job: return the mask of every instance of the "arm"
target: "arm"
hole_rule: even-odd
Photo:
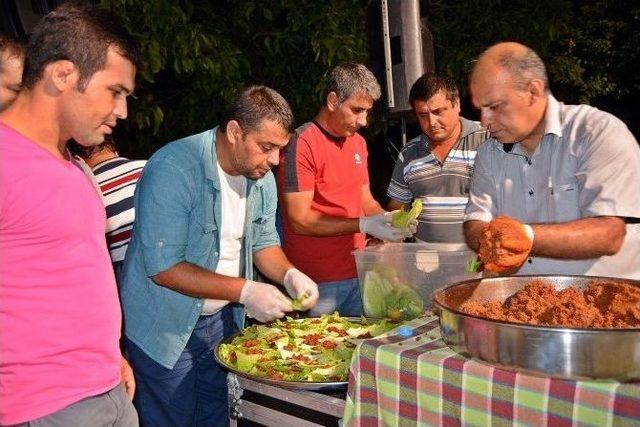
[[[298,234],[312,236],[331,236],[351,234],[360,232],[359,223],[359,218],[345,218],[330,216],[322,213],[312,208],[313,191],[304,191],[300,192],[285,193],[282,197],[284,212],[287,216],[295,233]]]
[[[365,215],[368,216],[382,214],[386,212],[374,198],[370,190],[370,186],[367,184],[362,186],[361,198],[363,210]]]
[[[218,274],[188,262],[182,261],[152,277],[155,282],[160,285],[189,296],[203,298],[208,298],[232,301],[239,301],[241,291],[245,282],[244,278],[231,277]]]
[[[587,259],[613,255],[619,251],[622,245],[626,231],[624,218],[605,216],[600,217],[584,218],[563,223],[551,224],[533,224],[534,237],[532,254],[545,257],[565,259]]]
[[[387,205],[387,209],[388,211],[392,211],[400,209],[404,206],[404,204],[396,200],[392,199],[391,198]]]
[[[270,279],[278,283],[283,284],[285,273],[294,267],[288,260],[285,255],[280,246],[271,246],[254,252],[254,263],[261,273]]]
[[[487,226],[488,222],[481,221],[477,220],[472,220],[468,221],[465,221],[463,226],[466,242],[469,247],[478,253],[479,247],[479,240],[484,229]]]
[[[307,310],[315,306],[319,297],[317,284],[310,278],[298,270],[289,262],[281,248],[278,246],[270,246],[254,252],[254,263],[263,274],[273,280],[283,285],[291,297],[300,300],[303,310]]]
[[[626,231],[624,219],[617,217],[596,217],[592,218],[583,218],[563,223],[545,224],[530,224],[534,232],[534,240],[531,255],[561,259],[588,259],[616,254],[620,250]],[[478,252],[480,235],[488,223],[481,221],[465,221],[464,229],[467,245]]]

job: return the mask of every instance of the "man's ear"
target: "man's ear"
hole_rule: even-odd
[[[79,78],[78,70],[72,62],[67,60],[58,60],[47,65],[44,72],[45,74],[45,79],[49,81],[58,91],[62,92],[71,88],[76,88]]]
[[[226,133],[228,141],[234,144],[242,141],[243,133],[239,123],[235,120],[230,120],[227,124],[226,129]]]
[[[451,101],[452,103],[452,108],[459,114],[461,110],[460,98],[456,98],[455,100]]]
[[[332,91],[327,95],[327,97],[326,101],[327,107],[331,112],[335,111],[338,107],[340,103],[339,99],[336,93]]]
[[[530,105],[531,105],[537,102],[541,99],[546,98],[546,94],[544,89],[544,85],[542,81],[538,79],[533,79],[529,84],[528,89],[530,101]]]

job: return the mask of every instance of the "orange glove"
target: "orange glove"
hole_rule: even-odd
[[[484,264],[484,268],[489,271],[497,273],[504,273],[513,272],[519,268],[526,260],[531,250],[533,242],[533,232],[530,226],[521,223],[507,216],[499,216],[490,222],[483,231],[479,241],[479,258]]]

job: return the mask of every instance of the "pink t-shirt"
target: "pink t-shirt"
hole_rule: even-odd
[[[91,183],[79,168],[70,161],[60,160],[6,125],[0,122],[0,424],[12,424],[24,422],[50,414],[84,398],[108,391],[119,383],[120,358],[119,343],[121,316],[115,280],[105,241],[105,212],[100,199]]]

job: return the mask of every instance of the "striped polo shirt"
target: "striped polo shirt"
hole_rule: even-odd
[[[468,201],[470,181],[472,176],[477,149],[488,137],[488,133],[476,122],[461,117],[461,135],[442,164],[431,152],[429,139],[424,133],[412,140],[403,148],[396,162],[387,193],[390,198],[402,203],[408,203],[415,199],[420,199],[423,204],[423,210],[420,216],[416,238],[420,240],[435,243],[460,243],[465,241],[462,226],[465,208]]]
[[[131,233],[135,216],[134,205],[134,191],[146,161],[142,160],[131,160],[121,157],[117,157],[100,163],[93,168],[93,172],[103,194],[103,201],[106,209],[107,223],[106,237],[111,257],[114,263],[124,260],[125,253],[131,238]]]

